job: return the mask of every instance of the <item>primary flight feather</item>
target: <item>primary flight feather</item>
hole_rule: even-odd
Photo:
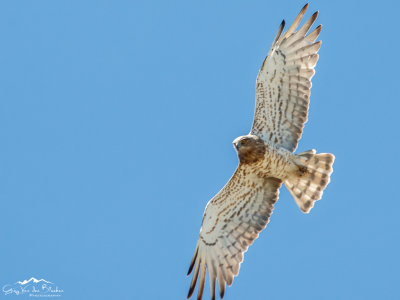
[[[315,73],[314,69],[319,57],[317,53],[321,45],[320,41],[315,42],[321,30],[321,25],[308,33],[319,12],[314,13],[299,29],[299,25],[308,7],[307,3],[287,31],[282,34],[285,24],[282,22],[269,52],[260,69],[256,83],[256,104],[253,124],[249,134],[235,139],[233,143],[239,157],[239,164],[235,172],[223,189],[208,202],[204,214],[199,237],[193,258],[190,265],[188,275],[193,271],[193,277],[189,288],[188,299],[193,293],[198,280],[199,283],[197,299],[202,298],[207,270],[209,277],[211,299],[215,299],[216,284],[218,285],[220,297],[224,296],[226,284],[231,285],[234,277],[238,275],[244,253],[268,223],[282,183],[286,186],[302,211],[308,213],[316,201],[321,199],[323,192],[330,180],[335,155],[326,153],[316,154],[315,150],[294,154],[307,118],[311,84],[311,79]]]

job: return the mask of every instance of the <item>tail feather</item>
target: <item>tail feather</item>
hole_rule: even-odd
[[[303,152],[296,155],[296,163],[299,167],[298,171],[291,175],[285,182],[286,186],[303,212],[308,213],[314,205],[315,201],[321,199],[324,190],[330,181],[330,176],[333,171],[332,166],[335,158],[333,154],[325,153],[316,154],[315,150],[308,150],[310,151]]]

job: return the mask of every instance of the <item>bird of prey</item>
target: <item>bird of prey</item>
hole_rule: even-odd
[[[211,299],[215,299],[215,287],[217,282],[221,299],[224,295],[226,284],[231,285],[234,277],[238,275],[244,253],[267,225],[275,203],[278,199],[279,190],[283,182],[302,212],[308,213],[316,201],[321,199],[323,192],[330,180],[335,155],[327,153],[316,154],[315,150],[294,154],[304,126],[307,120],[311,83],[311,79],[315,73],[314,68],[319,57],[317,53],[321,45],[321,41],[315,42],[321,30],[321,25],[308,33],[318,15],[317,11],[298,30],[299,24],[307,9],[307,3],[287,31],[282,34],[286,22],[282,21],[270,50],[259,71],[256,82],[256,102],[254,118],[251,130],[248,135],[238,137],[232,142],[239,158],[239,165],[229,181],[208,203],[205,209],[199,237],[187,275],[194,271],[188,294],[189,299],[192,295],[199,278],[198,299],[202,298],[205,282],[206,270],[208,270]]]

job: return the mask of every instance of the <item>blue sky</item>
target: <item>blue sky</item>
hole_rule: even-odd
[[[207,202],[229,179],[238,162],[231,141],[238,136],[248,133],[253,117],[256,75],[283,17],[289,24],[306,2],[300,1],[60,1],[1,1],[0,6],[0,206],[0,286],[33,277],[54,281],[64,290],[63,299],[185,299],[190,280],[185,276],[197,239],[203,211]],[[227,299],[399,299],[400,199],[397,192],[399,176],[399,118],[398,1],[311,1],[307,17],[315,10],[321,11],[317,23],[323,24],[320,58],[313,81],[310,114],[298,151],[315,148],[320,152],[330,152],[337,155],[332,180],[322,199],[307,216],[301,213],[289,193],[283,188],[270,223],[246,254],[240,274],[226,293]],[[0,294],[1,299],[22,297]],[[204,299],[210,297],[207,285]]]

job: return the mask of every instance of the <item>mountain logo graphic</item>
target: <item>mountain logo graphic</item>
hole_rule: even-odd
[[[16,284],[24,285],[30,283],[37,283],[41,282],[48,283],[52,284],[52,282],[44,280],[45,279],[41,279],[39,280],[33,277],[32,276],[29,280],[25,280],[21,282],[22,281],[17,281]]]
[[[38,279],[34,277],[29,278],[31,279],[26,279],[22,281],[18,281],[13,284],[5,284],[2,288],[2,292],[6,295],[25,295],[37,297],[60,297],[64,291],[57,285],[50,281],[43,279]]]

